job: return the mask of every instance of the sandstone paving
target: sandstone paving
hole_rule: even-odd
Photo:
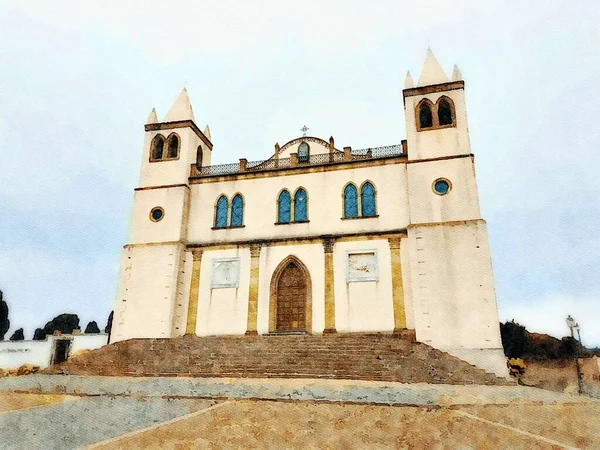
[[[464,417],[447,408],[399,407],[376,405],[358,405],[305,402],[241,401],[226,401],[221,407],[143,432],[91,447],[95,449],[227,449],[374,449],[400,448],[423,449],[567,449],[569,445],[557,445],[544,440],[540,437],[528,436]]]
[[[141,398],[104,396],[106,397],[81,397],[76,400],[23,410],[16,410],[0,413],[0,423],[1,437],[0,448],[13,450],[52,449],[74,449],[168,420],[208,407],[215,402],[207,400],[171,399],[153,398],[149,401]]]
[[[462,406],[460,410],[473,414],[478,417],[520,429],[524,431],[565,442],[574,447],[600,449],[600,403],[591,402],[580,404],[529,405],[519,405],[519,407],[512,407],[496,405],[470,406]]]
[[[0,393],[0,413],[15,410],[19,410],[65,402],[71,400],[76,399],[76,397],[50,394],[20,394],[8,393]]]

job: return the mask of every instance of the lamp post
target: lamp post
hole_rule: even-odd
[[[581,395],[583,392],[582,374],[581,373],[579,363],[579,346],[576,346],[575,356],[575,360],[577,372],[578,388],[578,393]],[[578,338],[579,345],[581,345],[580,332],[579,333],[580,328],[577,322],[569,314],[566,320],[566,323],[570,330],[572,339],[575,339],[574,334],[574,330],[577,330],[579,340]]]

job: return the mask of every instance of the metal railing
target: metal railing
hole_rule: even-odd
[[[330,153],[316,154],[303,158],[293,153],[291,158],[272,159],[259,161],[246,161],[244,158],[237,163],[233,163],[207,166],[198,168],[193,163],[191,167],[191,177],[201,177],[225,175],[249,172],[255,172],[282,169],[293,167],[315,166],[327,164],[392,157],[405,156],[406,154],[402,143],[388,146],[354,150],[347,148],[343,151],[337,151]]]

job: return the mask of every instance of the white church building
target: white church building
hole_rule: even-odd
[[[456,66],[450,80],[430,51],[416,86],[408,73],[403,94],[407,137],[401,144],[360,150],[336,146],[334,140],[301,135],[280,146],[263,161],[240,160],[232,164],[210,165],[213,146],[208,126],[203,133],[197,124],[185,89],[161,122],[153,109],[146,125],[139,187],[135,189],[129,243],[124,246],[111,340],[118,341],[133,338],[169,338],[184,335],[302,334],[415,331],[416,339],[500,375],[506,375],[506,364],[501,342],[486,222],[481,218],[473,157],[470,147],[463,80]]]

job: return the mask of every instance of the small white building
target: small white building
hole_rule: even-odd
[[[473,157],[469,141],[463,79],[456,66],[450,80],[429,50],[419,82],[414,85],[409,73],[403,93],[407,137],[401,144],[360,150],[336,147],[334,139],[303,136],[292,139],[262,161],[210,165],[213,146],[208,126],[203,133],[197,125],[185,88],[162,122],[153,110],[146,125],[139,187],[135,189],[129,243],[124,246],[111,340],[118,341],[131,338],[280,333],[308,333],[387,332],[415,329],[417,339],[503,376],[507,371],[501,342],[486,222],[481,218]]]
[[[29,364],[43,368],[47,367],[53,364],[62,362],[82,351],[97,349],[107,344],[108,335],[104,333],[98,333],[96,334],[63,334],[47,335],[44,340],[0,341],[0,369],[8,370],[18,368],[23,365]]]

